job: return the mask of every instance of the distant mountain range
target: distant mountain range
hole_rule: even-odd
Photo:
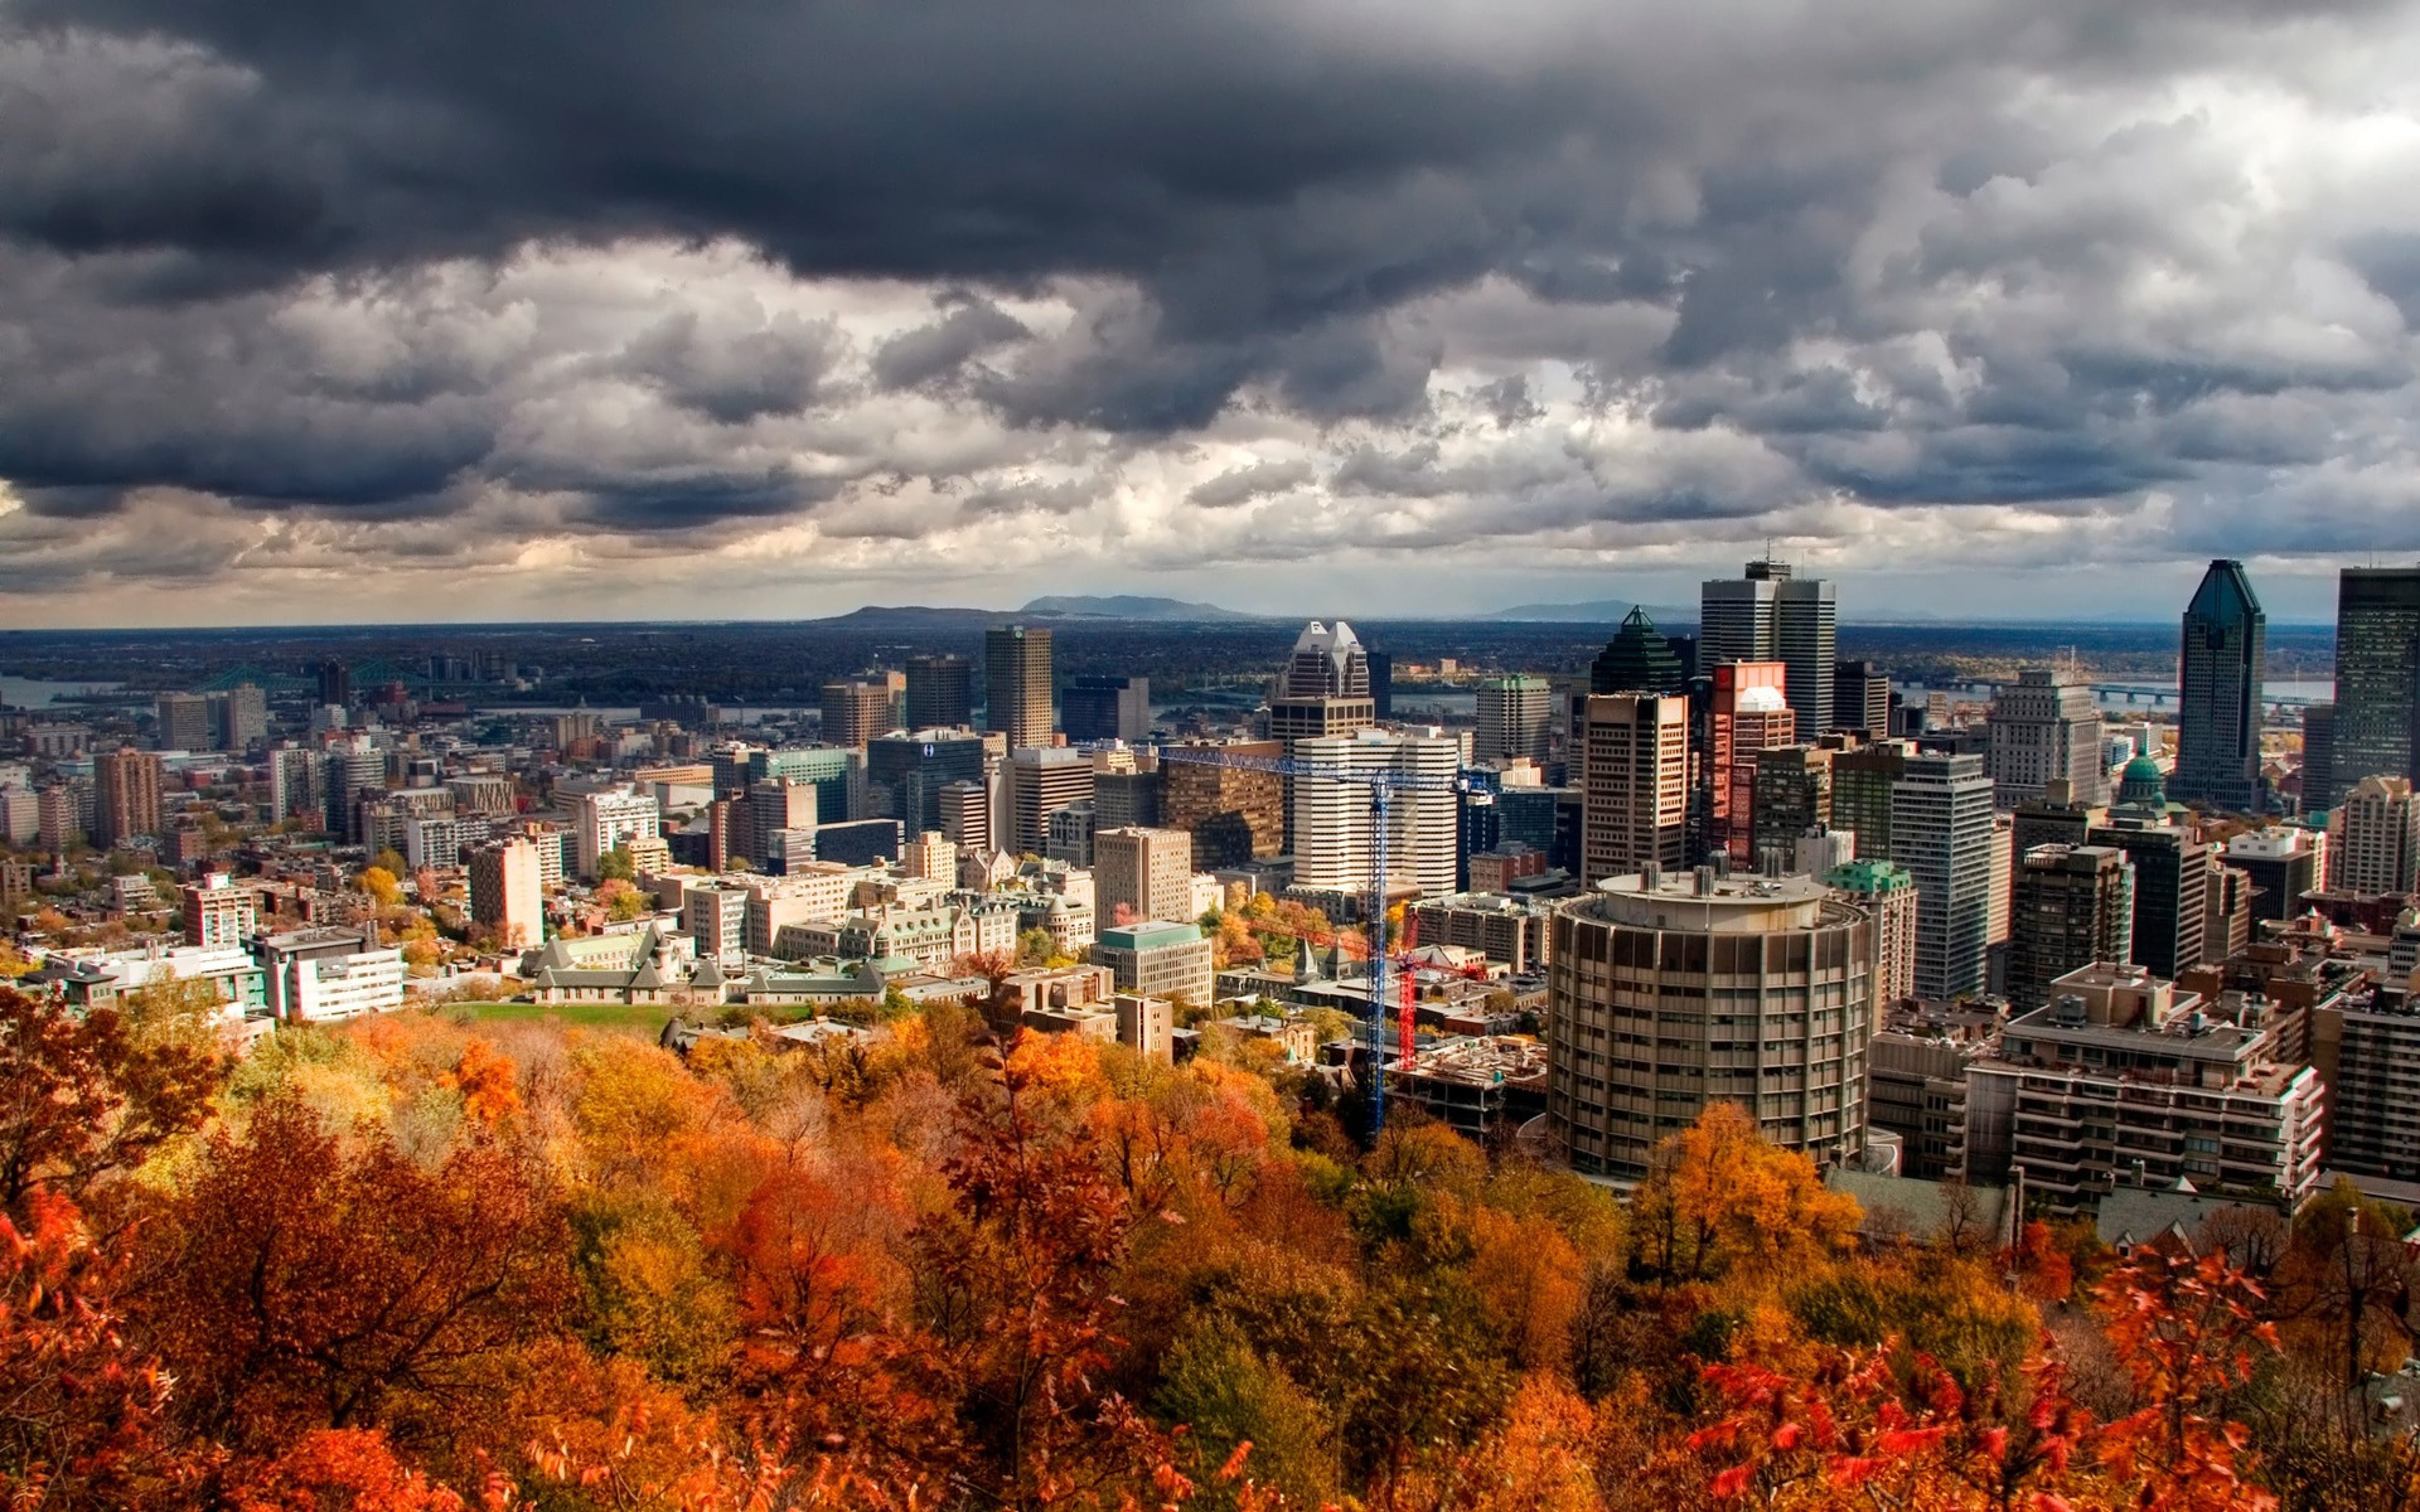
[[[1032,599],[1016,612],[1021,615],[1188,623],[1229,622],[1263,618],[1211,604],[1144,595],[1050,595]]]
[[[1566,603],[1543,603],[1520,605],[1472,617],[1492,622],[1619,624],[1637,606],[1633,602],[1612,599]],[[1648,615],[1660,625],[1668,620],[1684,623],[1696,618],[1690,609],[1667,606],[1646,606]]]
[[[1093,620],[1109,622],[1191,624],[1272,622],[1288,617],[1253,614],[1209,603],[1155,596],[1123,595],[1049,595],[1034,598],[1015,610],[913,606],[869,606],[828,619],[826,623],[903,632],[978,629],[1025,620]],[[1635,607],[1631,601],[1610,600],[1525,604],[1479,614],[1435,616],[1441,620],[1616,625]],[[1660,624],[1686,625],[1696,619],[1693,609],[1648,605],[1648,613]]]

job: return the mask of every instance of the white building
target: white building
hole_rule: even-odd
[[[725,967],[737,967],[745,964],[749,933],[751,892],[741,886],[708,883],[685,887],[682,896],[682,928],[695,942],[699,960],[712,960]]]
[[[405,972],[400,948],[371,945],[372,931],[328,927],[299,930],[259,937],[254,949],[265,977],[266,1005],[271,1016],[291,1023],[330,1022],[393,1011],[403,1005]]]
[[[1994,866],[1993,788],[1979,757],[1971,755],[1921,755],[1909,757],[1891,792],[1891,859],[1908,871],[1917,897],[1916,992],[1937,1002],[1979,994],[1986,988]]]
[[[2055,778],[2070,780],[2075,800],[2089,807],[2105,801],[2106,764],[2102,723],[2091,687],[2059,669],[2024,669],[2017,683],[1999,685],[1990,714],[1988,770],[2000,806],[2010,808],[2041,796],[2046,783]]]
[[[1388,885],[1390,891],[1408,887],[1429,896],[1455,891],[1459,806],[1453,787],[1461,763],[1458,743],[1439,737],[1363,729],[1348,734],[1306,738],[1294,745],[1295,759],[1313,765],[1358,773],[1390,773],[1424,780],[1424,788],[1394,788],[1388,803]],[[1296,887],[1361,895],[1369,888],[1373,863],[1373,788],[1361,782],[1296,775],[1292,781]]]
[[[2412,892],[2415,883],[2415,868],[2420,868],[2420,806],[2407,779],[2370,775],[2355,783],[2331,820],[2331,890],[2366,895]]]
[[[578,795],[575,800],[576,865],[582,877],[594,880],[600,858],[634,841],[659,837],[660,810],[655,798],[626,784],[613,789]]]

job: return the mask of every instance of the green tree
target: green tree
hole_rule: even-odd
[[[1036,965],[1048,962],[1056,949],[1052,937],[1047,930],[1038,927],[1024,931],[1017,936],[1017,954],[1020,964]]]
[[[1216,1480],[1216,1473],[1240,1444],[1250,1444],[1247,1472],[1261,1486],[1274,1488],[1305,1506],[1317,1506],[1334,1499],[1334,1424],[1330,1414],[1280,1367],[1259,1355],[1234,1321],[1216,1316],[1196,1323],[1167,1355],[1154,1404],[1165,1422],[1188,1426],[1187,1472],[1202,1489],[1197,1497],[1203,1507],[1235,1505],[1237,1487]]]
[[[627,846],[618,845],[598,858],[597,872],[598,882],[618,880],[628,882],[635,879],[635,867]]]

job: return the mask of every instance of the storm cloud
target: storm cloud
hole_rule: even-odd
[[[23,624],[135,582],[173,602],[342,613],[331,559],[384,568],[402,596],[441,579],[505,613],[541,586],[644,579],[666,611],[705,610],[765,584],[979,580],[1037,591],[1153,577],[1285,563],[1373,564],[1445,586],[1474,576],[1687,574],[1769,539],[1837,573],[2133,563],[2156,573],[2218,552],[2289,574],[2412,542],[2420,213],[2420,2],[1902,0],[1496,5],[1034,0],[682,7],[606,0],[328,8],[287,0],[0,0],[0,588]]]

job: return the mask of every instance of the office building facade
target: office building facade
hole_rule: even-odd
[[[2345,568],[2340,575],[2333,733],[2327,795],[2316,807],[2329,808],[2363,778],[2374,775],[2408,779],[2413,776],[2414,729],[2420,716],[2420,567]]]
[[[1688,701],[1671,694],[1590,694],[1580,703],[1578,727],[1573,735],[1581,794],[1580,877],[1588,885],[1651,866],[1678,872],[1685,862],[1688,804]]]
[[[888,683],[855,679],[826,683],[821,689],[822,739],[827,746],[847,748],[863,747],[876,737],[897,728],[892,690]]]
[[[2099,804],[2105,790],[2105,755],[2102,719],[2091,688],[2061,669],[2024,669],[2016,683],[1999,685],[1988,721],[1988,769],[2000,806],[2012,809],[2043,794],[2049,781],[2065,779],[2077,802]]]
[[[1112,918],[1122,907],[1129,922],[1147,920],[1181,920],[1191,918],[1192,837],[1180,830],[1136,827],[1096,829],[1093,841],[1095,905],[1102,918]]]
[[[1552,689],[1545,678],[1525,674],[1484,679],[1475,691],[1474,763],[1494,766],[1524,758],[1544,766],[1550,755],[1554,715]]]
[[[1061,693],[1062,729],[1069,742],[1141,741],[1149,735],[1152,726],[1149,679],[1132,676],[1085,675],[1069,679]]]
[[[2013,1009],[2022,1011],[2044,1006],[2057,979],[2096,963],[2125,964],[2133,958],[2133,870],[2124,852],[2112,847],[2043,845],[2020,857],[2013,884],[2007,995]]]
[[[1830,581],[1797,577],[1789,563],[1766,560],[1747,563],[1741,579],[1713,579],[1702,584],[1700,629],[1696,659],[1702,668],[1724,663],[1778,661],[1786,665],[1785,700],[1809,737],[1833,729],[1833,686],[1837,664],[1837,591]]]
[[[1031,747],[1014,749],[1004,766],[1006,806],[1004,848],[1014,855],[1046,855],[1049,842],[1051,815],[1063,809],[1092,800],[1094,767],[1086,753],[1070,748]]]
[[[2179,801],[2238,812],[2258,812],[2263,807],[2261,767],[2262,684],[2265,656],[2265,615],[2240,561],[2213,560],[2183,615],[2180,667],[2180,691],[2177,758],[2167,789]]]
[[[986,727],[1004,735],[1011,749],[1049,745],[1053,728],[1052,631],[1014,625],[985,631]]]
[[[1892,788],[1889,858],[1907,870],[1917,895],[1916,988],[1919,995],[1940,1003],[1982,993],[1987,984],[1992,879],[1992,847],[1994,841],[1993,786],[1978,755],[1920,754],[1907,757]]]
[[[1832,730],[1854,733],[1877,740],[1890,735],[1890,679],[1877,663],[1866,660],[1835,662],[1833,680]]]
[[[973,707],[971,664],[963,656],[934,655],[909,657],[905,671],[905,705],[906,728],[915,730],[971,727]]]
[[[1406,888],[1426,896],[1456,891],[1460,807],[1454,788],[1461,763],[1460,744],[1450,739],[1363,730],[1352,733],[1303,739],[1294,747],[1297,759],[1322,767],[1367,775],[1389,774],[1422,784],[1391,789],[1385,808],[1387,883],[1389,892]],[[1293,779],[1295,887],[1359,897],[1372,886],[1379,818],[1372,785],[1304,776]]]

